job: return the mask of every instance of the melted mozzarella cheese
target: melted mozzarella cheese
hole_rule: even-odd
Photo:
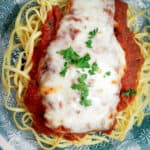
[[[44,118],[45,117],[47,121],[47,127],[52,128],[56,128],[60,126],[63,126],[70,129],[70,131],[78,133],[96,130],[108,130],[113,125],[115,118],[116,112],[117,114],[116,108],[119,101],[119,95],[121,84],[121,77],[123,76],[125,64],[126,64],[125,59],[124,53],[114,34],[114,21],[113,17],[115,9],[114,0],[72,0],[72,7],[70,13],[64,16],[61,22],[60,27],[58,31],[56,40],[52,41],[49,46],[47,51],[47,55],[45,59],[47,61],[48,69],[41,77],[41,87],[47,87],[48,91],[43,93],[43,102],[46,107]],[[80,56],[82,56],[88,53],[91,56],[90,63],[97,62],[99,69],[93,76],[89,75],[87,70],[82,70],[72,65],[68,67],[65,77],[60,76],[60,72],[64,66],[65,60],[62,56],[56,52],[71,46]],[[80,92],[71,88],[72,84],[77,82],[77,78],[83,73],[87,73],[88,75],[86,82],[90,85],[88,99],[92,100],[92,106],[86,107],[80,104]],[[88,33],[97,27],[99,30],[95,37],[92,40],[92,48],[87,48],[85,43],[88,38]],[[107,71],[111,72],[109,76],[105,75]]]

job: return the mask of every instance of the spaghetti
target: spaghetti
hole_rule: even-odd
[[[16,21],[15,26],[10,38],[9,45],[4,57],[2,73],[2,79],[4,87],[8,93],[5,102],[5,108],[13,112],[13,119],[17,127],[21,130],[28,130],[32,131],[35,137],[41,148],[46,150],[50,149],[54,149],[56,147],[64,148],[73,144],[78,146],[85,145],[92,145],[97,144],[101,142],[109,142],[108,137],[122,141],[125,137],[127,133],[132,127],[135,123],[140,126],[145,115],[149,115],[144,113],[144,109],[149,102],[150,94],[150,83],[149,85],[150,77],[150,46],[148,42],[150,38],[148,31],[150,27],[149,25],[143,27],[139,33],[138,20],[137,20],[139,16],[145,17],[150,22],[150,17],[146,14],[150,9],[141,10],[137,10],[136,14],[134,14],[135,9],[130,6],[128,12],[128,25],[133,31],[135,35],[135,39],[136,43],[140,46],[142,53],[144,57],[144,64],[141,71],[137,90],[137,94],[134,101],[123,110],[118,113],[117,118],[117,123],[111,134],[107,135],[107,134],[98,135],[93,132],[88,134],[83,138],[76,141],[71,141],[67,140],[62,137],[58,137],[53,135],[47,136],[43,134],[39,134],[31,127],[33,121],[31,112],[28,112],[23,102],[23,96],[27,88],[30,78],[29,74],[33,65],[32,62],[32,56],[34,48],[40,39],[41,33],[40,29],[42,25],[46,21],[48,11],[51,10],[53,5],[57,5],[62,8],[65,12],[66,0],[31,0],[23,6],[19,13]],[[16,95],[17,104],[15,107],[10,105],[9,104],[11,92],[15,89]],[[11,59],[14,55],[18,55],[15,61]],[[19,121],[17,115],[21,116]]]

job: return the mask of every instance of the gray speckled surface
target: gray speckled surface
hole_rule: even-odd
[[[16,128],[12,120],[12,116],[11,112],[7,111],[3,106],[6,95],[2,88],[1,79],[0,82],[0,135],[1,135],[12,145],[17,149],[15,150],[36,150],[40,149],[35,140],[31,132],[24,132],[17,129]],[[143,122],[143,124],[139,127],[134,127],[128,134],[125,140],[121,143],[114,140],[111,140],[108,144],[104,143],[93,146],[87,147],[84,146],[79,148],[74,147],[65,148],[65,150],[149,150],[150,148],[150,117],[146,117]],[[8,43],[10,32],[13,26],[16,17],[23,3],[27,1],[28,0],[0,0],[0,75],[1,73],[1,67],[2,63],[3,55]],[[150,0],[125,0],[129,3],[139,8],[139,7],[143,9],[146,8],[150,7]],[[150,111],[150,107],[146,108]]]

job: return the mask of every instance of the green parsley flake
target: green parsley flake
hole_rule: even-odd
[[[58,52],[57,53],[63,56],[63,57],[66,61],[67,64],[74,65],[79,68],[83,68],[82,69],[86,68],[90,68],[89,60],[91,59],[89,54],[86,54],[82,57],[81,57],[74,51],[72,47],[70,47],[64,50],[62,50]],[[67,66],[64,65],[64,69],[61,71],[61,75],[62,75],[64,76],[67,70]]]
[[[94,75],[97,70],[98,70],[98,66],[96,62],[95,62],[90,66],[89,62],[90,60],[91,59],[89,54],[88,53],[86,54],[82,57],[78,55],[79,54],[75,52],[72,47],[69,47],[69,48],[62,50],[58,52],[57,53],[61,55],[66,61],[64,64],[64,68],[60,71],[60,75],[64,77],[66,74],[67,70],[67,66],[70,65],[74,65],[79,68],[84,69],[89,69],[89,73],[90,75]],[[72,84],[71,88],[74,90],[76,90],[80,91],[81,97],[81,99],[80,104],[86,107],[91,105],[92,104],[91,100],[88,100],[87,98],[89,94],[89,85],[85,82],[87,78],[87,74],[83,74],[77,79],[78,83],[76,83]]]
[[[85,45],[89,48],[92,48],[92,41],[93,40],[89,39],[85,42],[87,44]]]
[[[86,107],[93,105],[92,104],[91,100],[82,100],[81,99],[80,104],[85,106]]]
[[[97,63],[95,61],[92,65],[90,71],[89,69],[89,74],[92,75],[96,74],[95,73],[99,68]]]
[[[89,54],[85,54],[84,56],[79,58],[75,64],[77,67],[82,68],[89,68],[90,66],[89,61],[90,59],[90,55]]]
[[[84,83],[84,82],[87,78],[87,74],[82,74],[81,77],[78,78],[78,82],[83,83]]]
[[[67,62],[64,63],[64,68],[60,71],[60,75],[64,77],[66,75],[67,69]]]
[[[92,48],[92,40],[96,35],[98,32],[98,28],[95,28],[95,29],[89,32],[88,35],[89,35],[88,39],[85,43],[88,48]]]
[[[110,70],[109,72],[108,70],[105,74],[106,76],[110,76],[111,74]]]
[[[91,39],[95,37],[98,32],[98,28],[95,29],[89,32],[89,39]]]
[[[86,74],[82,74],[79,78],[78,76],[78,79],[77,79],[79,83],[78,84],[74,84],[70,87],[75,90],[80,90],[87,89],[88,86],[86,85],[85,80],[87,79],[87,75]]]
[[[129,97],[132,95],[135,95],[136,93],[136,91],[135,90],[130,88],[131,89],[129,89],[121,94],[124,96]]]
[[[67,60],[68,61],[70,62],[68,63],[72,63],[78,60],[80,57],[73,49],[74,48],[70,47],[69,48],[62,50],[58,52],[56,52],[63,56],[63,58]]]
[[[92,105],[91,100],[87,100],[87,97],[89,93],[89,85],[86,84],[85,81],[87,78],[87,74],[83,74],[79,77],[78,77],[77,81],[78,79],[78,83],[77,84],[75,83],[70,87],[74,90],[79,90],[81,94],[81,99],[80,104],[86,107],[91,105],[91,103]]]

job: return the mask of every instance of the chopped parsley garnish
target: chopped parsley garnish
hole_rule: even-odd
[[[64,68],[60,71],[60,75],[64,77],[66,75],[67,69],[67,62],[64,63]]]
[[[75,89],[80,90],[84,89],[88,87],[85,82],[86,78],[87,80],[87,75],[86,74],[82,74],[79,78],[78,76],[78,82],[80,83],[76,84],[74,84],[70,87],[75,90]]]
[[[57,53],[61,55],[65,60],[64,67],[60,72],[60,75],[64,77],[65,76],[67,71],[68,65],[73,65],[83,70],[87,68],[90,75],[94,75],[95,73],[98,69],[99,68],[97,63],[95,61],[91,66],[89,63],[90,59],[91,59],[89,54],[88,53],[81,57],[82,56],[79,56],[77,52],[72,49],[74,48],[70,47],[69,48],[62,50],[58,52]],[[77,83],[72,84],[71,88],[74,90],[78,90],[80,93],[81,101],[80,99],[80,104],[86,107],[91,105],[92,103],[90,102],[92,101],[87,98],[89,94],[89,85],[85,82],[87,78],[87,74],[83,73],[85,74],[81,74],[79,78],[78,76]],[[90,34],[93,35],[93,33]],[[78,70],[77,70],[78,72],[80,71]]]
[[[75,63],[80,57],[73,49],[74,48],[70,47],[69,48],[62,50],[58,52],[56,52],[63,56],[63,58],[69,62],[71,64]]]
[[[82,57],[81,57],[74,51],[72,47],[70,47],[64,50],[62,50],[58,52],[57,53],[63,56],[63,57],[66,61],[65,65],[64,63],[64,69],[59,73],[63,76],[65,76],[67,69],[67,64],[75,65],[76,67],[84,69],[85,68],[90,68],[89,60],[91,59],[89,54],[86,54]]]
[[[91,104],[91,100],[83,99],[85,100],[82,100],[81,99],[80,104],[85,106],[86,107],[91,106],[92,102]]]
[[[86,41],[86,45],[88,48],[92,48],[92,40],[90,39]]]
[[[111,74],[110,70],[109,72],[108,70],[105,74],[106,76],[110,76]]]
[[[78,82],[83,83],[84,83],[84,82],[87,78],[87,74],[82,74],[81,77],[78,78]]]
[[[81,57],[74,51],[72,47],[69,47],[69,48],[62,50],[58,52],[57,53],[63,56],[63,57],[66,61],[64,65],[64,67],[61,71],[60,73],[62,76],[66,76],[65,75],[67,71],[67,65],[74,65],[79,68],[84,69],[89,69],[89,71],[88,71],[90,75],[94,75],[95,73],[98,69],[98,65],[95,61],[90,67],[89,60],[91,59],[89,54],[88,53],[86,54],[82,57]]]
[[[129,97],[132,95],[135,95],[136,93],[136,91],[135,90],[130,88],[131,89],[129,89],[121,94],[124,96]]]
[[[86,84],[85,81],[87,78],[87,74],[83,74],[77,79],[78,81],[78,83],[76,83],[72,84],[71,88],[74,90],[79,90],[81,94],[81,99],[80,104],[86,107],[91,105],[92,104],[90,99],[89,101],[87,98],[87,97],[89,93],[89,85]]]
[[[88,35],[89,35],[88,39],[85,43],[88,48],[92,48],[92,40],[96,35],[98,32],[98,28],[95,28],[95,29],[89,32]]]
[[[92,75],[96,74],[95,73],[99,68],[97,63],[95,61],[92,65],[90,71],[89,69],[89,74]]]
[[[98,28],[95,29],[89,32],[89,39],[91,39],[95,37],[98,32]]]
[[[89,68],[90,66],[89,62],[90,58],[90,56],[91,55],[88,54],[84,55],[84,56],[79,58],[75,63],[76,66],[80,68]]]

